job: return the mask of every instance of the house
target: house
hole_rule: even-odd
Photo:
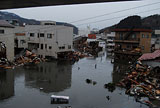
[[[4,20],[0,20],[0,44],[1,42],[0,47],[0,53],[3,53],[3,55],[0,54],[1,56],[0,58],[6,57],[9,61],[13,61],[14,59],[14,26],[10,24],[6,21]]]
[[[131,51],[135,49],[136,48],[140,48],[142,53],[147,53],[151,52],[151,36],[152,30],[148,29],[116,29],[114,30],[116,33],[115,38],[114,43],[115,41],[115,50],[118,51],[116,50],[127,51]]]
[[[46,24],[44,20],[41,24],[42,25],[26,25],[25,28],[25,33],[27,37],[28,41],[27,39],[28,44],[28,48],[37,54],[41,57],[48,58],[56,58],[56,59],[65,54],[72,51],[73,43],[73,29],[74,28],[60,25],[55,25],[55,22],[52,23],[50,20],[50,22],[46,21]]]

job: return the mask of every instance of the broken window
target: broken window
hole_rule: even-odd
[[[38,32],[38,37],[39,39],[40,35]]]
[[[146,38],[149,38],[149,35],[147,33]]]
[[[136,34],[132,34],[132,39],[136,39]]]
[[[71,45],[68,45],[68,49],[71,49]]]
[[[45,44],[45,49],[47,49],[47,44]]]
[[[44,33],[40,33],[40,37],[44,37]]]
[[[26,43],[26,41],[24,40],[20,40],[21,45],[22,44]]]
[[[119,38],[121,40],[123,40],[123,33],[120,33]]]
[[[43,44],[41,44],[41,49],[43,49]]]
[[[53,34],[47,34],[47,38],[52,38]]]
[[[62,46],[62,49],[65,49],[65,46]]]
[[[52,46],[49,46],[49,49],[52,49]]]
[[[30,33],[30,37],[34,37],[34,33]]]
[[[0,30],[0,34],[4,34],[4,30]]]

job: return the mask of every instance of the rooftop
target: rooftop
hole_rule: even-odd
[[[1,27],[14,28],[14,26],[9,23],[5,20],[0,20],[0,27]]]

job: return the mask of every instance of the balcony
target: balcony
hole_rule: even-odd
[[[117,40],[117,39],[113,41],[116,43],[137,43],[138,44],[139,43],[139,39],[129,40]]]

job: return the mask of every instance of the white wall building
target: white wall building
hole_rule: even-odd
[[[106,38],[107,42],[106,46],[107,48],[107,55],[111,55],[114,50],[115,45],[114,41],[115,37],[115,32],[111,32],[111,33],[106,34],[106,36],[107,40]]]
[[[42,57],[52,57],[56,58],[58,57],[58,53],[72,51],[73,41],[73,29],[74,28],[65,26],[53,25],[48,24],[46,25],[43,21],[42,25],[26,25],[25,28],[25,34],[27,35],[28,41],[28,48],[34,51],[36,51],[34,52]]]
[[[4,43],[6,48],[6,57],[9,61],[13,61],[14,59],[14,26],[13,26],[6,21],[4,20],[0,20],[0,42]]]
[[[15,40],[15,48],[18,48],[23,49],[28,48],[28,44],[27,39],[28,41],[27,36],[25,32],[25,27],[23,26],[15,26],[14,30]]]

